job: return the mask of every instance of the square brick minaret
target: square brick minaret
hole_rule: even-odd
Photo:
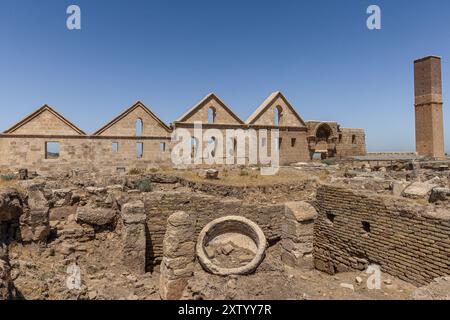
[[[416,152],[420,155],[435,159],[441,159],[445,158],[444,145],[443,120],[443,110],[441,70],[441,58],[433,55],[414,61],[415,104],[415,117],[416,139]]]

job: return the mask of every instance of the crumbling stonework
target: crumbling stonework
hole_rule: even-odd
[[[271,145],[270,129],[279,129],[279,143],[280,165],[310,160],[313,153],[319,148],[316,144],[322,142],[321,138],[314,135],[316,131],[307,125],[281,92],[273,92],[245,122],[238,117],[214,94],[210,94],[179,118],[170,127],[161,121],[152,111],[139,101],[91,135],[87,134],[46,104],[1,134],[0,135],[0,169],[11,170],[25,169],[47,175],[74,170],[82,170],[105,173],[127,172],[131,169],[142,168],[172,166],[171,154],[174,144],[171,140],[171,133],[178,128],[185,128],[193,134],[194,122],[201,121],[204,129],[214,129],[220,131],[225,138],[227,129],[264,129],[269,131],[266,143],[270,155]],[[328,141],[329,156],[348,156],[365,154],[365,138],[364,131],[360,129],[339,129]],[[47,146],[54,144],[59,146],[58,150],[53,150]],[[227,154],[225,140],[223,146],[223,155]],[[201,142],[204,150],[208,144],[206,140]],[[207,115],[211,110],[213,114],[212,122]],[[279,122],[275,123],[275,113],[279,114]],[[243,160],[245,164],[248,160],[248,153]],[[139,131],[138,122],[143,126]]]
[[[180,299],[189,279],[193,275],[195,255],[195,217],[181,211],[172,214],[167,220],[167,226],[163,244],[163,258],[160,267],[161,272],[160,281],[160,295],[162,300],[175,300]]]
[[[45,242],[50,232],[49,219],[49,207],[46,199],[43,193],[37,186],[34,186],[28,190],[28,209],[26,209],[24,214],[20,217],[20,232],[22,241],[27,242]]]
[[[316,203],[319,213],[314,229],[314,249],[313,253],[315,266],[319,270],[332,274],[353,269],[364,270],[370,264],[380,265],[382,271],[414,284],[427,284],[435,278],[450,274],[450,216],[448,210],[434,211],[433,207],[402,198],[381,195],[325,185],[318,189]]]
[[[0,242],[0,300],[7,300],[13,298],[14,294],[14,288],[12,280],[11,281],[10,267],[8,259],[7,248],[5,245]]]
[[[314,221],[317,217],[316,209],[310,204],[306,202],[289,202],[285,204],[285,213],[282,225],[282,237],[281,244],[283,249],[282,256],[282,261],[292,267],[305,267],[312,266],[313,236]]]
[[[23,212],[23,199],[17,191],[10,189],[2,189],[0,192],[0,300],[12,299],[16,297],[17,293],[11,278],[11,267],[9,261],[7,244],[14,239],[16,230],[19,224],[19,219]]]
[[[147,217],[147,225],[149,232],[149,236],[147,239],[147,263],[149,268],[161,261],[163,254],[163,241],[166,230],[166,222],[168,217],[174,212],[182,210],[189,214],[197,217],[195,237],[197,237],[203,227],[208,223],[214,219],[232,214],[243,216],[257,223],[263,231],[269,243],[273,243],[281,238],[281,223],[284,213],[284,204],[250,204],[240,200],[228,199],[199,194],[176,192],[165,192],[163,193],[153,192],[144,195],[144,200]]]
[[[122,209],[123,228],[122,235],[122,243],[123,247],[122,252],[122,263],[132,272],[138,274],[142,274],[146,272],[146,224],[145,226],[146,217],[144,207],[144,203],[141,201],[133,201],[135,202],[126,203]]]

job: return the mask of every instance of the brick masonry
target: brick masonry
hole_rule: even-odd
[[[315,206],[319,214],[314,227],[314,246],[313,253],[315,267],[320,270],[332,274],[353,269],[360,270],[366,269],[369,264],[378,264],[384,272],[416,285],[427,284],[435,278],[450,274],[450,215],[449,211],[441,212],[432,212],[433,208],[429,206],[423,206],[411,200],[346,189],[339,187],[325,185],[318,188]]]
[[[416,137],[416,150],[419,155],[426,156],[430,158],[441,159],[445,158],[444,145],[443,112],[442,86],[441,73],[441,59],[438,57],[431,56],[414,61],[414,68],[415,98],[415,115]]]
[[[166,232],[167,220],[172,213],[182,210],[196,219],[195,236],[196,240],[201,230],[206,224],[215,219],[223,216],[232,215],[244,216],[258,224],[263,231],[269,243],[281,239],[281,225],[285,210],[284,204],[268,205],[249,204],[240,200],[224,199],[219,197],[197,194],[193,194],[178,192],[169,192],[161,193],[153,192],[144,195],[144,201],[147,218],[146,222],[148,230],[147,245],[147,267],[150,269],[161,261],[163,254],[163,240]]]

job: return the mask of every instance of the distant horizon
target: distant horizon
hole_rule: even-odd
[[[168,125],[212,91],[244,121],[271,92],[281,91],[304,120],[334,121],[347,128],[365,129],[367,152],[415,152],[413,61],[432,54],[442,57],[442,78],[443,82],[445,150],[450,154],[450,114],[447,110],[447,94],[450,90],[450,44],[447,40],[450,28],[450,3],[444,0],[418,1],[354,0],[339,3],[333,0],[301,1],[282,0],[275,7],[272,1],[213,1],[199,0],[135,1],[119,2],[50,0],[43,2],[28,0],[0,0],[0,36],[6,46],[0,52],[0,132],[6,130],[46,103],[88,134],[92,133],[136,102],[141,101]],[[368,30],[366,8],[373,3],[381,7],[381,30]],[[66,9],[71,3],[81,7],[81,30],[68,30]]]

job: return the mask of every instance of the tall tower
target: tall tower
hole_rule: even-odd
[[[420,155],[435,159],[442,159],[445,157],[444,148],[443,118],[442,105],[443,107],[442,92],[441,67],[441,58],[434,56],[428,56],[414,62],[415,103],[415,117],[416,139],[416,152]]]

